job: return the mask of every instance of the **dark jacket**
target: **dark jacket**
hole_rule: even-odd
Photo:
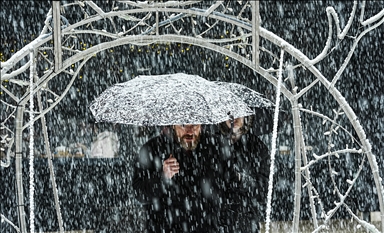
[[[239,179],[233,168],[233,163],[230,158],[226,158],[221,154],[214,137],[202,134],[200,138],[200,142],[194,151],[186,151],[180,147],[178,143],[173,143],[170,138],[161,135],[150,140],[142,147],[135,168],[133,180],[133,187],[136,192],[136,198],[147,207],[147,228],[149,232],[233,232],[236,219],[233,210],[237,208],[233,200],[241,199],[238,195]],[[178,160],[180,167],[180,172],[171,179],[167,179],[162,176],[162,162],[172,154]]]
[[[257,224],[265,219],[265,214],[268,189],[268,183],[270,168],[270,154],[266,145],[256,136],[249,133],[244,135],[232,145],[226,136],[222,136],[221,144],[221,148],[227,147],[226,151],[230,153],[235,166],[236,171],[241,175],[241,184],[239,188],[240,195],[244,197],[236,212],[238,212],[238,232],[258,232],[259,224]]]

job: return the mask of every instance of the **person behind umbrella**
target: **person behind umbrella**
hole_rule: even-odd
[[[242,193],[241,195],[247,197],[243,199],[239,209],[237,210],[238,214],[238,220],[239,232],[259,232],[259,223],[264,219],[263,214],[265,211],[267,192],[269,171],[270,171],[270,157],[268,147],[257,137],[249,132],[253,122],[253,116],[235,118],[233,121],[229,120],[224,122],[219,125],[220,131],[223,136],[221,147],[227,147],[227,151],[230,151],[232,158],[241,181],[241,185],[239,188]]]
[[[239,198],[237,195],[239,183],[238,177],[230,162],[221,155],[219,149],[214,143],[214,139],[204,132],[201,125],[173,125],[168,133],[163,133],[145,143],[140,150],[136,164],[133,179],[133,186],[138,200],[146,207],[148,213],[146,226],[148,232],[234,232],[232,213],[237,207],[233,207],[233,198]]]

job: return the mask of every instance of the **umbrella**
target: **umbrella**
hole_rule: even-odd
[[[222,82],[217,81],[213,82],[223,87],[232,92],[237,96],[243,100],[249,107],[262,108],[272,108],[275,106],[273,102],[266,98],[261,94],[243,85],[237,83],[223,82]]]
[[[249,88],[241,84],[235,83],[215,81],[216,84],[225,88],[233,93],[244,101],[247,105],[253,109],[254,113],[254,117],[252,129],[252,133],[256,135],[260,135],[267,134],[272,132],[273,128],[274,109],[275,105],[273,102],[266,98],[261,94],[252,89]],[[281,125],[285,118],[287,118],[285,111],[280,111],[278,125]]]
[[[116,84],[106,90],[90,104],[90,109],[97,122],[108,122],[147,126],[183,124],[216,124],[227,120],[231,117],[235,118],[245,116],[252,115],[253,111],[240,98],[230,91],[223,87],[207,80],[196,75],[191,75],[180,73],[175,74],[159,75],[139,76],[127,82]]]

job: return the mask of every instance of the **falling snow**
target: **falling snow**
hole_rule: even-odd
[[[0,157],[1,161],[0,196],[1,232],[62,232],[66,231],[123,232],[145,232],[146,213],[131,185],[139,149],[150,139],[169,130],[166,126],[172,124],[203,123],[205,132],[214,135],[222,133],[218,124],[233,117],[254,115],[252,125],[247,133],[256,136],[267,145],[272,161],[266,203],[253,203],[261,208],[261,232],[384,232],[384,202],[384,165],[384,120],[383,45],[384,1],[313,1],[307,2],[259,1],[260,30],[254,33],[252,24],[258,21],[252,15],[256,1],[59,1],[59,11],[54,10],[54,1],[4,1],[0,10],[1,24]],[[154,84],[147,91],[143,87],[145,77],[175,77],[195,77],[208,83],[197,87],[202,92],[192,92],[193,78],[191,82],[170,81],[178,84],[160,91],[160,84]],[[136,77],[137,88],[128,94],[120,90],[108,93],[115,98],[109,105],[94,102],[112,87],[134,82]],[[55,38],[55,13],[61,14],[61,35]],[[200,188],[206,197],[212,195],[212,184],[206,183]],[[143,109],[147,106],[156,106],[154,119]],[[107,117],[127,118],[130,113],[130,121],[111,120]],[[159,199],[153,198],[154,208],[160,208]],[[128,113],[112,111],[119,108],[129,109]],[[185,200],[185,207],[190,210],[192,201]],[[216,108],[216,119],[207,113]],[[95,114],[96,109],[104,109],[103,116]],[[248,158],[249,164],[257,164],[255,158]],[[165,98],[174,93],[173,103]],[[135,99],[138,94],[143,98],[140,102]],[[162,166],[162,161],[154,161],[157,166]],[[210,103],[207,108],[201,99]],[[222,85],[232,84],[226,90]],[[190,114],[187,118],[179,111]],[[241,84],[241,89],[232,89]]]

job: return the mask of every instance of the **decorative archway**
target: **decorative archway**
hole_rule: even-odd
[[[359,18],[357,11],[358,3],[354,1],[350,17],[342,31],[338,15],[332,7],[326,8],[329,28],[327,42],[321,53],[312,59],[282,38],[260,26],[260,2],[252,1],[227,2],[217,1],[209,2],[201,1],[137,2],[116,0],[116,5],[109,9],[90,1],[70,3],[63,5],[58,1],[52,1],[52,11],[48,13],[44,28],[39,37],[12,56],[9,60],[1,63],[1,81],[29,87],[23,91],[1,87],[7,98],[6,104],[11,107],[10,116],[16,114],[14,126],[7,126],[9,138],[7,145],[7,161],[2,162],[3,167],[9,166],[9,158],[13,147],[16,159],[18,196],[21,232],[26,232],[21,165],[22,148],[21,143],[21,133],[37,120],[42,120],[42,126],[46,125],[45,114],[52,110],[65,96],[82,68],[96,53],[116,47],[129,44],[141,46],[159,43],[176,43],[191,44],[220,53],[245,65],[275,86],[279,86],[281,93],[291,102],[295,143],[295,205],[292,231],[297,233],[300,214],[300,200],[302,189],[301,178],[305,178],[308,189],[315,232],[321,230],[340,207],[344,207],[351,211],[352,217],[374,232],[367,223],[361,220],[349,209],[345,201],[350,191],[355,184],[361,170],[356,171],[355,175],[347,181],[349,186],[346,193],[341,193],[335,184],[339,201],[334,208],[323,214],[324,223],[320,226],[316,220],[317,213],[314,200],[321,200],[311,182],[310,167],[320,160],[341,154],[350,153],[367,156],[377,190],[382,222],[381,231],[384,231],[384,190],[375,156],[367,139],[362,126],[353,110],[335,85],[341,77],[361,38],[371,31],[382,25],[384,21],[384,10],[365,19],[363,6]],[[351,47],[342,65],[331,80],[315,66],[328,56],[337,45],[331,47],[334,32],[332,28],[334,19],[337,28],[336,33],[339,41],[344,40],[357,17],[363,30],[356,34],[351,43]],[[319,156],[314,155],[309,162],[300,114],[311,114],[331,123],[329,130],[323,133],[329,138],[328,149]],[[322,85],[339,105],[333,120],[324,114],[304,108],[302,104],[303,98],[316,85]],[[348,119],[358,137],[354,140],[361,147],[357,149],[343,148],[335,149],[331,140],[339,128],[349,134],[336,120],[342,113]],[[49,91],[48,85],[59,75],[65,75],[66,88],[60,93],[55,93],[48,103],[42,102],[41,94]],[[267,68],[261,63],[260,54],[276,58],[283,65],[285,53],[291,56],[290,63],[277,69]],[[312,75],[310,83],[297,88],[293,72],[299,69],[307,69]],[[77,47],[77,39],[85,37],[93,39],[91,47]],[[84,17],[72,24],[66,19],[72,16],[67,11],[84,13]],[[290,83],[283,83],[273,74],[284,71],[288,72],[287,79]],[[50,162],[52,158],[49,146],[47,128],[42,128]],[[274,51],[281,51],[281,56],[260,45],[263,40],[273,45]],[[37,58],[46,62],[48,66],[46,70],[38,70]],[[54,192],[59,223],[61,219],[57,193]],[[217,37],[215,30],[222,30],[227,28],[225,37]],[[30,106],[31,119],[27,120],[22,117]],[[39,110],[34,114],[33,101],[36,97]],[[52,180],[56,188],[52,163],[49,162]],[[42,74],[39,78],[36,71]]]

